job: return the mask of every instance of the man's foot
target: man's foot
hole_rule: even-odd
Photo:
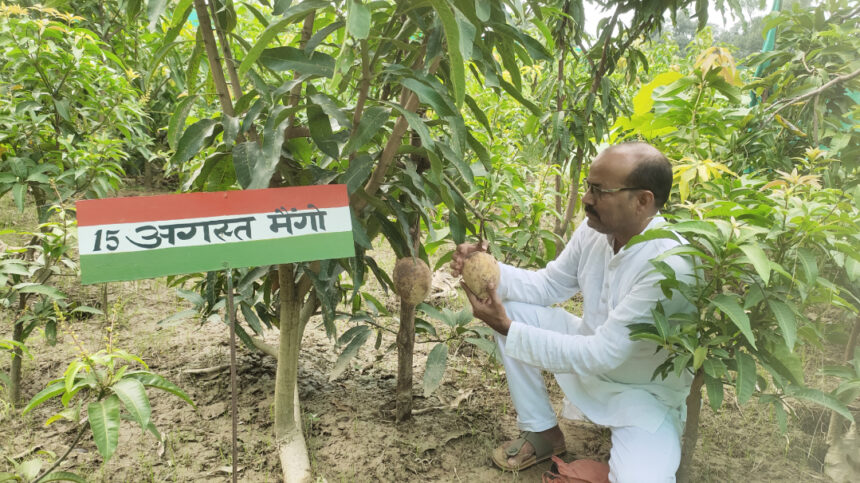
[[[552,456],[564,453],[566,449],[563,433],[557,424],[553,428],[540,432],[525,432],[518,438],[502,445],[493,452],[493,459],[495,464],[505,470],[521,470],[548,459]]]

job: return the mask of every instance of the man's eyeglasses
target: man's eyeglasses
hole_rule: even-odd
[[[590,192],[597,198],[601,198],[603,195],[608,194],[615,193],[623,191],[632,190],[642,190],[646,188],[634,187],[608,188],[601,188],[592,184],[588,181],[584,181],[584,190],[583,195]]]

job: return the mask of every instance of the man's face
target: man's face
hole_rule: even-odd
[[[639,190],[629,189],[619,191],[601,192],[601,190],[612,190],[622,188],[635,188],[626,184],[628,176],[634,168],[634,163],[630,160],[631,156],[621,149],[601,154],[593,162],[586,180],[586,189],[590,184],[594,189],[587,190],[582,198],[589,226],[601,233],[612,235],[617,239],[626,237],[632,230],[634,235],[642,220],[643,212],[637,197]]]

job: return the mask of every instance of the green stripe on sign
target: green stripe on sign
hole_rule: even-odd
[[[351,257],[355,256],[352,231],[345,231],[275,239],[186,247],[179,247],[131,252],[84,255],[80,257],[82,284],[150,278],[171,275],[224,269],[224,264],[228,263],[231,268],[268,265],[301,261]]]

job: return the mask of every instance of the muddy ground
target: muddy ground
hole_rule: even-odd
[[[395,337],[386,331],[380,350],[369,341],[344,374],[332,381],[328,376],[338,354],[318,319],[313,319],[305,332],[300,359],[299,386],[305,432],[315,479],[328,482],[377,481],[538,481],[547,464],[516,474],[497,472],[489,457],[492,449],[517,433],[502,367],[468,344],[452,344],[442,386],[429,398],[421,397],[421,378],[430,344],[418,343],[415,361],[415,408],[419,413],[410,422],[394,423],[393,410],[397,350],[388,350]],[[228,481],[231,462],[231,435],[228,331],[224,323],[189,320],[159,325],[161,319],[189,307],[162,279],[109,284],[108,305],[116,312],[115,345],[142,357],[152,369],[180,386],[197,405],[196,409],[170,394],[150,389],[154,422],[163,436],[163,443],[127,420],[123,422],[118,450],[111,460],[103,464],[91,438],[84,438],[61,467],[96,482],[184,481]],[[718,414],[704,407],[692,481],[830,481],[821,471],[828,414],[819,408],[796,402],[787,434],[781,434],[769,410],[752,402],[740,407],[730,394]],[[239,480],[249,482],[277,481],[281,473],[272,435],[273,387],[276,365],[272,358],[239,346],[238,357],[239,391]],[[44,422],[62,407],[54,400],[22,417],[7,404],[0,404],[0,472],[12,469],[4,456],[20,460],[63,453],[76,434],[71,422],[56,422],[45,428]],[[25,360],[23,395],[27,400],[64,372],[66,364],[77,352],[68,334],[60,334],[58,345],[51,347],[35,332],[27,343],[34,358]],[[583,422],[562,421],[568,452],[564,458],[590,458],[606,461],[610,447],[608,430]],[[72,322],[74,330],[92,352],[103,346],[106,322],[102,316]],[[80,287],[72,276],[62,282],[68,292],[92,305],[99,305],[101,286]],[[5,227],[22,222],[24,215],[11,214],[8,198],[0,205]],[[826,361],[822,352],[804,348],[809,368],[821,367]],[[10,312],[1,312],[0,339],[11,337]],[[553,381],[548,379],[556,408],[561,406],[561,396]],[[380,292],[376,295],[390,307],[397,308],[394,296]],[[462,296],[438,301],[452,308],[463,304]],[[380,318],[377,323],[396,331],[396,319]],[[3,354],[0,369],[7,372],[10,360]],[[277,343],[277,333],[266,333],[267,342]],[[378,255],[382,261],[390,257],[381,246]],[[201,369],[211,369],[197,374],[187,372]]]

